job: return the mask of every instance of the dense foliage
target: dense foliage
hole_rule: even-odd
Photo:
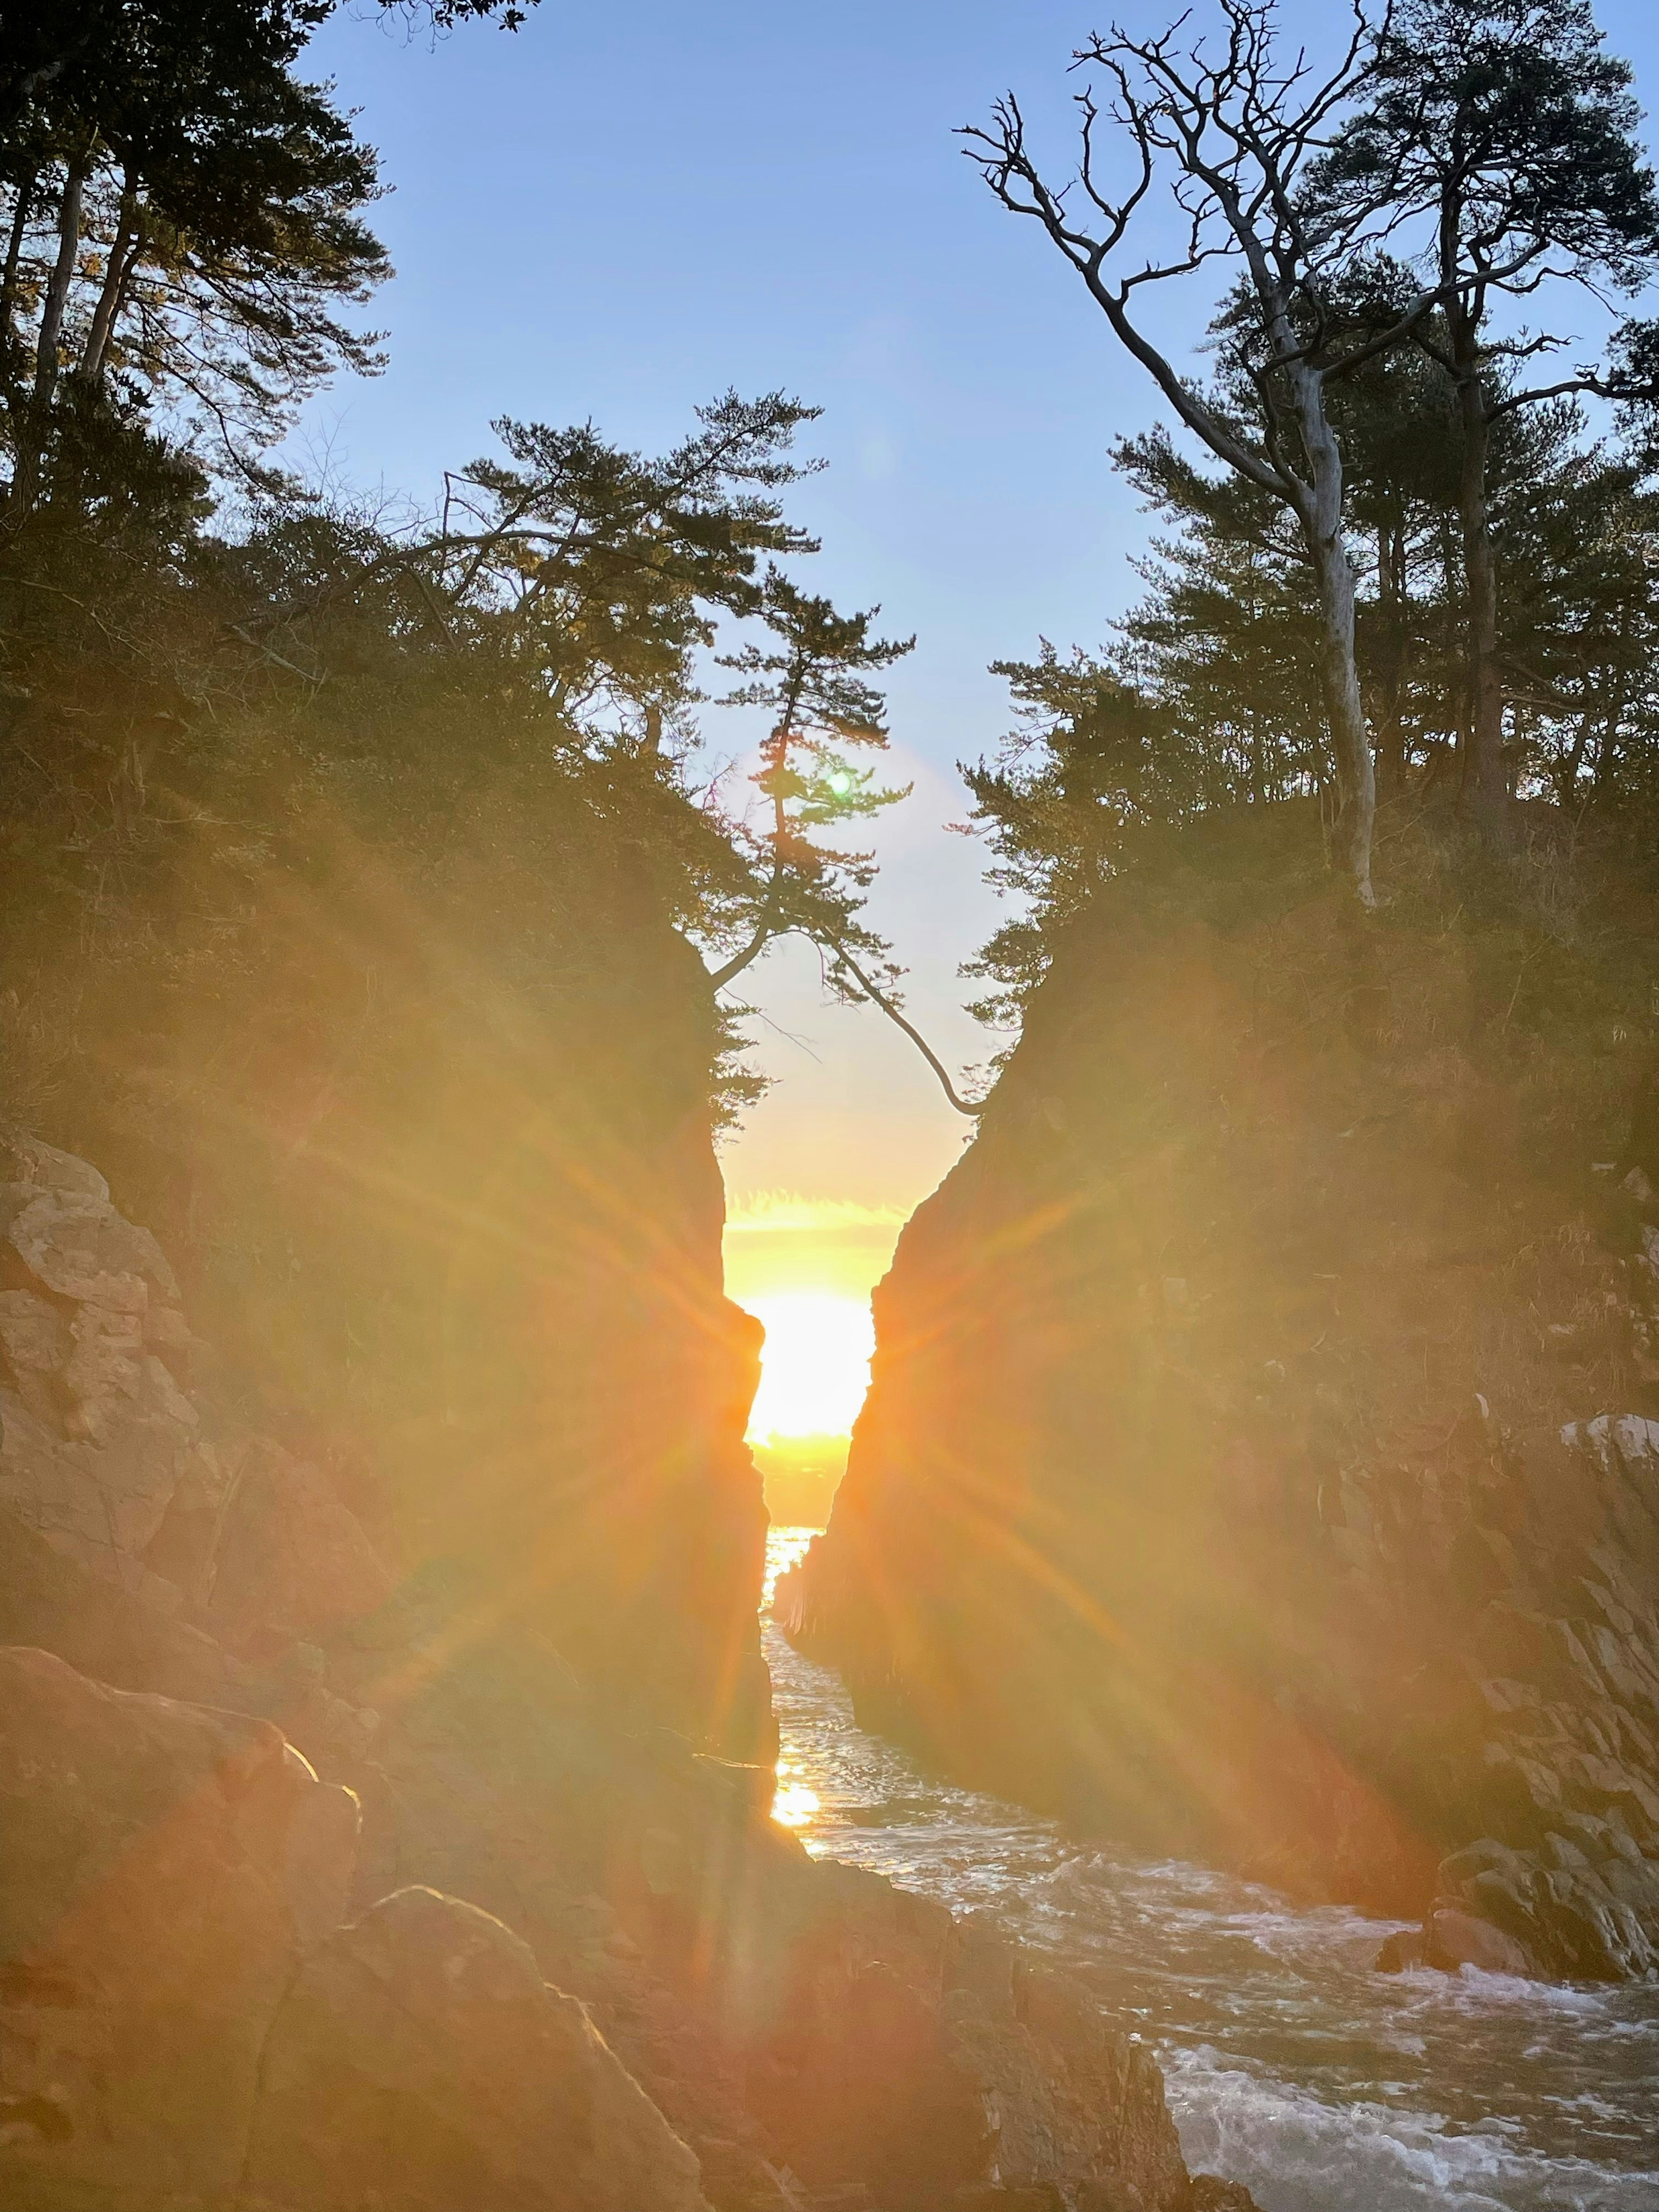
[[[0,1006],[1,1114],[100,1159],[195,1275],[206,1326],[290,1333],[295,1377],[379,1329],[386,1266],[321,1217],[319,1173],[367,1176],[428,1192],[546,1115],[708,1128],[754,1095],[738,1024],[714,994],[781,933],[805,930],[825,947],[847,990],[853,957],[890,979],[885,948],[860,918],[871,864],[833,833],[891,798],[843,755],[886,744],[878,674],[908,647],[803,590],[791,572],[817,546],[786,511],[810,409],[781,393],[716,398],[667,453],[632,452],[594,427],[501,420],[493,453],[449,469],[433,510],[336,496],[285,473],[275,449],[299,404],[334,373],[378,363],[360,313],[388,265],[371,227],[376,157],[303,64],[319,0],[82,0],[82,5],[0,10],[0,921],[8,955]],[[757,793],[698,767],[702,684],[723,659],[740,705],[766,710]],[[434,20],[515,11],[457,0]]]
[[[793,569],[814,547],[786,509],[807,407],[781,393],[717,399],[672,453],[635,453],[586,425],[500,422],[495,453],[452,470],[432,513],[333,501],[285,476],[273,457],[297,406],[333,374],[379,363],[365,313],[388,264],[372,227],[377,159],[304,59],[329,0],[81,0],[29,8],[0,5],[0,687],[7,1112],[62,1127],[88,1115],[179,1155],[205,1118],[233,1123],[281,1061],[307,1128],[400,1021],[384,979],[418,939],[422,992],[511,976],[527,1006],[564,1006],[633,919],[678,933],[706,963],[713,1105],[728,1115],[752,1093],[714,998],[781,934],[810,936],[837,987],[897,1013],[892,962],[861,914],[872,863],[832,835],[896,798],[866,764],[887,741],[879,678],[909,647],[808,592]],[[1318,796],[1336,860],[1368,894],[1372,793],[1395,808],[1455,801],[1488,854],[1513,851],[1527,801],[1629,817],[1654,799],[1657,334],[1639,319],[1613,331],[1598,360],[1566,366],[1565,303],[1640,291],[1659,258],[1659,205],[1624,64],[1607,56],[1583,0],[1412,0],[1360,36],[1322,87],[1284,71],[1267,0],[1214,0],[1231,40],[1192,75],[1179,39],[1091,41],[1082,198],[1051,194],[1011,103],[978,153],[1007,204],[1038,216],[1171,404],[1176,425],[1121,443],[1116,464],[1162,525],[1141,568],[1144,593],[1102,650],[1003,662],[1019,722],[1000,759],[965,769],[998,882],[1023,905],[978,964],[1000,1017],[1043,969],[1053,927],[1158,832],[1201,813]],[[1133,319],[1142,284],[1182,280],[1216,259],[1238,272],[1214,319],[1208,380],[1164,362]],[[720,666],[765,728],[751,807],[697,769],[702,684]],[[1198,257],[1103,275],[1152,180],[1171,168]],[[383,906],[342,925],[331,903],[371,881]],[[428,11],[439,24],[517,9],[457,0]],[[1132,156],[1124,197],[1103,180],[1115,144]]]

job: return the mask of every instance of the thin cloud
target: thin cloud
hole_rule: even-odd
[[[907,1217],[903,1209],[892,1206],[873,1206],[848,1200],[811,1198],[786,1189],[757,1192],[734,1202],[726,1221],[727,1234],[738,1234],[889,1229],[902,1225]]]

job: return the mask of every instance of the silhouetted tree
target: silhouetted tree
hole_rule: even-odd
[[[1018,723],[994,761],[963,766],[975,820],[994,855],[988,879],[1023,905],[963,971],[996,986],[973,1010],[984,1019],[1007,1019],[1045,970],[1056,928],[1108,878],[1158,848],[1158,831],[1218,810],[1310,795],[1322,778],[1308,636],[1317,618],[1304,551],[1283,509],[1238,475],[1208,476],[1157,430],[1120,444],[1114,458],[1165,526],[1139,571],[1148,587],[1100,653],[1061,655],[1046,642],[1037,662],[994,664],[1012,689]],[[1498,558],[1498,655],[1512,722],[1508,767],[1523,795],[1641,825],[1659,798],[1659,457],[1639,435],[1620,449],[1589,441],[1577,403],[1559,399],[1501,415],[1494,426],[1488,482]],[[1357,660],[1380,756],[1393,752],[1388,783],[1401,806],[1432,804],[1468,718],[1455,431],[1446,381],[1425,357],[1401,352],[1378,360],[1340,391],[1357,548],[1376,547],[1358,576]]]
[[[388,272],[385,253],[362,218],[379,190],[375,161],[322,88],[301,82],[293,71],[318,11],[289,0],[230,0],[206,10],[171,0],[132,0],[82,10],[60,66],[21,70],[15,35],[4,42],[14,122],[0,140],[5,252],[0,282],[0,425],[13,462],[5,518],[14,531],[38,503],[47,453],[60,432],[82,453],[101,436],[118,477],[134,429],[161,422],[245,471],[287,425],[294,404],[338,367],[366,371],[378,363],[374,340],[341,318]]]
[[[1103,110],[1091,88],[1080,95],[1084,150],[1076,182],[1060,189],[1044,180],[1029,149],[1024,118],[1012,94],[999,104],[990,129],[969,131],[969,150],[1005,206],[1036,219],[1081,276],[1119,340],[1152,376],[1182,422],[1226,465],[1291,513],[1302,538],[1316,595],[1318,668],[1339,800],[1333,836],[1340,862],[1362,901],[1370,904],[1375,781],[1355,655],[1355,574],[1346,541],[1343,459],[1328,386],[1401,342],[1445,295],[1431,282],[1388,325],[1357,341],[1335,296],[1370,237],[1388,187],[1344,200],[1304,195],[1302,183],[1316,149],[1368,78],[1371,28],[1356,7],[1351,39],[1330,72],[1316,78],[1303,58],[1279,58],[1274,0],[1218,0],[1222,33],[1217,51],[1180,44],[1187,17],[1155,39],[1097,35],[1077,53],[1077,63],[1100,70],[1112,90]],[[1230,319],[1233,357],[1252,381],[1257,403],[1253,422],[1224,409],[1150,339],[1139,308],[1145,288],[1188,276],[1218,259],[1243,264]],[[1116,272],[1137,214],[1160,177],[1166,179],[1186,235],[1168,256]],[[1103,121],[1127,152],[1128,182],[1109,191],[1101,178]]]
[[[1535,301],[1552,283],[1635,292],[1659,261],[1659,206],[1652,171],[1641,155],[1629,66],[1606,54],[1586,0],[1407,0],[1382,32],[1365,82],[1364,111],[1346,121],[1314,173],[1311,198],[1407,237],[1419,221],[1430,234],[1422,257],[1443,304],[1440,318],[1414,325],[1415,341],[1441,366],[1455,392],[1461,441],[1459,495],[1471,701],[1463,787],[1466,807],[1491,840],[1506,839],[1510,791],[1504,757],[1504,696],[1490,478],[1493,428],[1505,415],[1571,392],[1602,388],[1607,380],[1592,370],[1528,386],[1520,368],[1565,343],[1558,334],[1496,323],[1500,303]]]
[[[774,566],[767,574],[760,614],[775,642],[771,650],[752,641],[720,663],[748,679],[728,694],[727,704],[764,708],[771,717],[755,781],[770,812],[769,828],[758,842],[765,880],[750,939],[715,971],[717,986],[734,981],[776,936],[798,932],[831,947],[854,931],[852,893],[869,882],[867,860],[824,848],[811,832],[873,813],[908,793],[876,786],[872,771],[854,766],[844,748],[886,749],[884,698],[866,678],[909,653],[915,641],[872,638],[869,628],[878,609],[841,617],[828,599],[804,593]]]

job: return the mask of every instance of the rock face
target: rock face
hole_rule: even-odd
[[[713,1760],[668,1735],[623,1735],[549,1648],[495,1637],[460,1651],[429,1647],[405,1656],[401,1688],[377,1692],[384,1720],[363,1784],[365,1827],[359,1896],[420,1882],[467,1896],[524,1937],[547,1979],[583,2000],[608,2044],[699,2159],[704,2193],[720,2212],[788,2212],[840,2189],[881,2212],[930,2212],[966,2191],[1033,2187],[1080,2203],[1090,2186],[1118,2191],[1104,2203],[1186,2212],[1188,2185],[1156,2069],[1060,1977],[1028,1966],[996,1938],[867,1873],[812,1861],[769,1817],[772,1771]]]
[[[376,1613],[392,1595],[394,1583],[355,1515],[339,1499],[323,1474],[263,1437],[249,1437],[240,1446],[227,1507],[209,1559],[209,1607],[216,1620],[242,1638],[258,1633],[287,1643],[327,1644]]]
[[[210,2204],[225,2200],[240,2177],[264,2037],[301,1953],[336,1923],[345,1905],[356,1849],[358,1807],[347,1791],[325,1786],[270,1723],[101,1686],[42,1650],[0,1651],[0,1820],[6,1837],[0,1907],[3,2028],[0,2030],[0,2193],[9,2203]]]
[[[198,1346],[183,1316],[178,1284],[154,1237],[115,1210],[101,1178],[84,1163],[32,1139],[13,1139],[0,1158],[13,1179],[0,1183],[0,1506],[64,1556],[164,1613],[199,1613],[234,1638],[326,1638],[384,1605],[393,1585],[362,1528],[320,1474],[264,1438],[208,1419],[188,1385]]]
[[[373,2202],[402,2212],[457,2212],[473,2204],[592,2212],[706,2212],[695,2160],[605,2046],[578,2002],[545,1988],[529,1950],[487,1913],[427,1890],[404,1891],[340,1929],[356,1860],[359,1808],[351,1792],[324,1784],[270,1724],[93,1684],[45,1651],[0,1650],[0,1799],[8,1845],[0,1905],[0,2187],[9,2205],[63,2212],[94,2202],[122,2212],[344,2212]]]
[[[1256,848],[1233,830],[1185,847],[1180,869],[1103,896],[1063,941],[970,1151],[907,1228],[878,1299],[874,1379],[829,1530],[781,1601],[805,1647],[842,1668],[863,1717],[961,1775],[1153,1849],[1212,1858],[1296,1893],[1427,1918],[1427,1954],[1560,1976],[1649,1974],[1659,1964],[1659,1431],[1650,1420],[1659,1202],[1652,1115],[1630,1124],[1635,1060],[1610,1052],[1622,975],[1543,932],[1468,932],[1431,887],[1404,890],[1376,928],[1357,931],[1318,883],[1316,857]]]
[[[99,1370],[111,1408],[96,1439],[71,1432],[69,1373],[77,1320],[108,1310],[114,1257],[148,1257],[145,1291],[167,1279],[82,1162],[20,1145],[15,1184],[77,1201],[9,1248],[36,1287],[5,1349],[20,1423],[0,1523],[0,2200],[29,2212],[1249,2212],[1243,2194],[1187,2177],[1155,2066],[1060,1976],[1030,1965],[988,1932],[860,1871],[816,1864],[771,1818],[772,1768],[721,1757],[741,1709],[744,1650],[695,1551],[688,1584],[710,1607],[663,1627],[626,1680],[628,1613],[604,1647],[592,1613],[555,1612],[571,1630],[567,1653],[531,1589],[481,1587],[477,1558],[417,1556],[394,1571],[323,1467],[223,1419],[206,1392],[186,1393],[135,1441],[127,1368]],[[711,1455],[740,1450],[743,1369],[670,1360],[707,1435],[670,1490],[688,1514]],[[52,1512],[67,1483],[101,1498],[143,1498],[101,1546]],[[665,1692],[659,1672],[677,1647],[731,1662],[725,1698]],[[667,1602],[660,1556],[644,1579]],[[582,1556],[611,1509],[574,1539]],[[661,1723],[699,1714],[697,1737]]]
[[[579,2002],[544,1986],[530,1949],[487,1913],[426,1888],[394,1893],[312,1953],[276,2014],[261,2057],[259,2101],[247,2157],[244,2197],[251,2212],[351,2212],[376,2201],[428,2212],[483,2204],[507,2212],[707,2212],[694,2158],[603,2043]]]
[[[128,1589],[176,1608],[183,1593],[159,1587],[143,1559],[181,1485],[193,1481],[210,1497],[219,1488],[219,1470],[179,1377],[187,1375],[191,1338],[180,1312],[179,1286],[153,1236],[127,1221],[111,1205],[106,1184],[88,1164],[33,1139],[14,1140],[0,1159],[0,1501],[58,1549]]]
[[[58,1134],[108,1170],[121,1212],[109,1211],[100,1177],[61,1190],[38,1147],[36,1182],[0,1164],[27,1200],[0,1286],[29,1294],[12,1328],[8,1452],[29,1462],[17,1485],[0,1484],[111,1571],[155,1573],[216,1613],[215,1634],[243,1650],[252,1633],[326,1647],[374,1577],[332,1498],[396,1575],[469,1583],[480,1607],[518,1615],[642,1725],[670,1724],[738,1758],[771,1755],[771,1715],[752,1598],[762,1572],[766,1517],[743,1432],[757,1375],[759,1326],[722,1296],[723,1192],[710,1127],[720,1030],[707,973],[647,884],[623,870],[578,814],[557,823],[526,908],[545,915],[534,943],[484,948],[501,894],[471,883],[453,910],[426,884],[416,906],[375,911],[322,946],[279,930],[262,945],[272,989],[172,1000],[172,1026],[127,1042],[108,1097],[82,1084]],[[213,1346],[214,1389],[191,1391],[193,1352],[171,1283],[145,1273],[140,1222],[155,1233],[187,1292],[191,1328]],[[188,1419],[139,1353],[140,1322],[186,1401],[240,1420],[208,1425],[214,1463],[181,1462]],[[82,1386],[110,1415],[102,1447],[82,1425]],[[295,1463],[240,1449],[251,1429]]]

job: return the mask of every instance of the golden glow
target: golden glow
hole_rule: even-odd
[[[775,1443],[811,1438],[824,1448],[848,1436],[867,1385],[872,1332],[868,1294],[888,1267],[903,1218],[898,1209],[781,1191],[763,1191],[733,1199],[726,1227],[725,1259],[727,1294],[761,1320],[767,1332],[761,1382],[747,1433],[753,1443]]]
[[[726,1226],[725,1258],[727,1293],[751,1311],[759,1311],[758,1301],[791,1293],[835,1295],[862,1302],[888,1267],[903,1217],[897,1208],[870,1206],[847,1200],[814,1199],[787,1192],[764,1191],[733,1199]]]
[[[775,1522],[768,1533],[763,1598],[763,1609],[769,1607],[779,1576],[793,1569],[805,1554],[817,1530],[805,1527],[779,1526]],[[781,1764],[777,1771],[781,1776],[787,1770]]]
[[[811,1772],[807,1764],[791,1755],[788,1745],[775,1765],[776,1782],[771,1818],[780,1825],[793,1831],[810,1827],[823,1808],[819,1796],[805,1778]],[[769,1608],[778,1577],[798,1565],[808,1548],[816,1532],[805,1527],[781,1527],[775,1523],[768,1534],[763,1606]],[[804,1838],[810,1855],[816,1847]]]
[[[853,1200],[814,1199],[790,1191],[768,1190],[751,1194],[732,1201],[726,1225],[728,1234],[745,1235],[811,1231],[833,1232],[896,1230],[907,1218],[902,1211],[892,1207],[870,1206]]]
[[[787,1760],[779,1760],[776,1770],[778,1781],[770,1817],[786,1828],[799,1829],[808,1826],[821,1809],[821,1802],[817,1793],[805,1783],[787,1778],[805,1771],[802,1766]]]
[[[860,1408],[869,1379],[869,1362],[873,1346],[873,1325],[867,1301],[831,1291],[793,1291],[743,1301],[765,1326],[761,1381],[749,1425],[749,1436],[757,1442],[801,1437],[830,1437],[847,1435]]]

